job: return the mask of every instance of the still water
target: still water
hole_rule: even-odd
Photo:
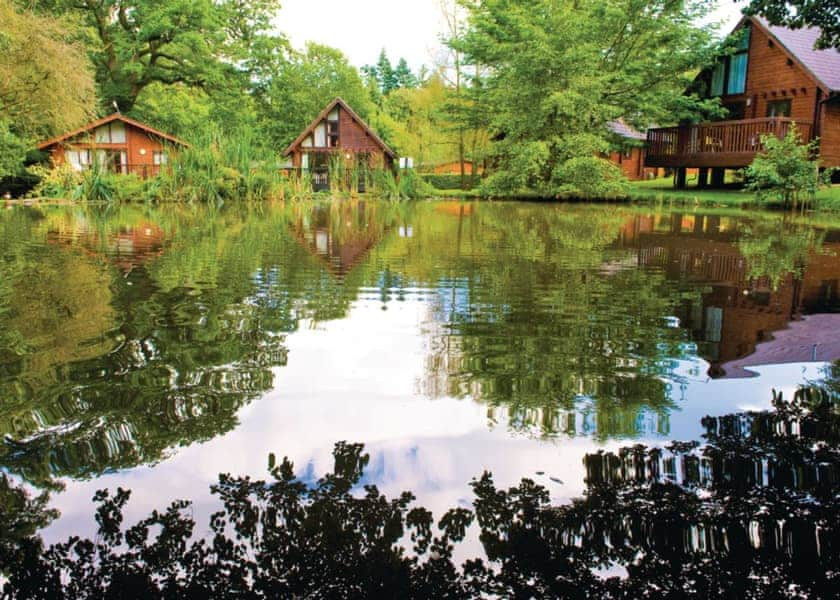
[[[827,361],[840,357],[831,329],[837,327],[840,229],[778,215],[708,214],[611,206],[575,206],[511,203],[325,201],[210,210],[203,207],[15,207],[0,213],[0,468],[32,489],[52,489],[51,504],[61,515],[42,532],[48,542],[94,533],[91,499],[98,488],[130,487],[129,522],[178,498],[193,499],[198,523],[216,507],[208,489],[220,472],[264,476],[269,453],[290,457],[305,480],[313,482],[332,467],[332,446],[339,440],[364,443],[372,459],[363,479],[392,496],[408,488],[434,512],[471,503],[470,480],[488,469],[503,486],[528,476],[549,489],[553,501],[565,502],[585,492],[584,457],[600,449],[701,438],[703,417],[770,408],[773,389],[791,395],[799,384],[821,378]],[[810,321],[820,327],[795,332]]]

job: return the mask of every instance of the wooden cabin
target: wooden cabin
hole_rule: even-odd
[[[614,150],[603,156],[621,169],[624,176],[630,180],[640,180],[654,178],[659,174],[659,169],[645,166],[646,146],[647,136],[626,123],[622,118],[607,124],[617,142]]]
[[[698,186],[706,186],[710,170],[714,184],[723,184],[725,169],[738,169],[748,166],[761,150],[760,137],[768,133],[783,137],[794,124],[806,142],[820,137],[820,153],[823,167],[840,167],[840,51],[835,49],[817,50],[813,47],[821,31],[815,28],[792,29],[772,26],[758,17],[744,17],[734,31],[735,49],[699,75],[692,90],[708,98],[719,98],[728,115],[723,121],[654,129],[648,130],[646,166],[676,168],[678,185],[684,187],[686,168],[699,168]]]
[[[167,164],[170,151],[179,147],[187,147],[186,143],[170,135],[117,113],[92,122],[80,128],[39,144],[37,149],[50,152],[54,165],[70,164],[74,170],[80,171],[91,168],[95,160],[102,167],[111,172],[121,174],[134,174],[145,178],[155,176],[159,173],[162,166]]]
[[[424,165],[420,170],[425,173],[429,173],[443,175],[460,175],[461,171],[461,162],[457,160]],[[476,174],[481,175],[485,172],[482,164],[475,163],[467,158],[464,162],[464,173],[469,176]]]
[[[292,166],[304,173],[311,174],[314,191],[330,190],[330,162],[337,159],[343,162],[348,174],[352,168],[370,170],[393,168],[396,154],[364,121],[349,105],[340,98],[336,98],[325,108],[284,152],[282,156],[291,158]],[[364,191],[364,177],[359,177],[359,191]]]

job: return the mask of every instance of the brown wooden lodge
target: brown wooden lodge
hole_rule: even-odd
[[[840,167],[840,51],[833,49],[817,50],[813,47],[820,33],[816,28],[791,29],[772,26],[760,18],[744,17],[732,35],[737,40],[735,52],[722,58],[698,77],[695,90],[705,97],[718,98],[729,113],[725,121],[697,124],[685,124],[675,127],[650,129],[647,134],[646,166],[677,169],[677,186],[685,186],[687,168],[699,169],[698,186],[706,186],[711,171],[713,185],[723,184],[725,170],[747,167],[761,150],[760,136],[772,133],[782,138],[794,124],[804,140],[820,139],[819,149],[823,167]]]
[[[74,170],[80,171],[92,168],[95,160],[99,166],[111,172],[121,174],[134,174],[145,178],[155,176],[168,161],[168,152],[175,148],[188,146],[185,142],[140,122],[117,113],[92,122],[80,128],[39,144],[37,149],[50,152],[54,165],[70,164]]]
[[[336,159],[344,162],[345,170],[348,174],[352,168],[367,170],[393,168],[396,154],[341,98],[336,98],[326,107],[285,151],[283,155],[291,158],[292,167],[312,176],[313,187],[315,191],[330,190],[330,161]],[[358,179],[359,191],[364,191],[364,177]]]

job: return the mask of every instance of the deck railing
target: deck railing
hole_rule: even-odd
[[[655,167],[746,167],[762,149],[761,136],[771,134],[783,139],[794,125],[804,141],[810,141],[812,137],[812,123],[799,121],[788,118],[767,118],[717,122],[648,130],[646,166]]]

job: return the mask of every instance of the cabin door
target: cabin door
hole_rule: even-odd
[[[312,174],[312,179],[313,191],[317,192],[322,191],[330,191],[330,186],[328,154],[322,153],[314,153],[310,155],[310,166]]]

